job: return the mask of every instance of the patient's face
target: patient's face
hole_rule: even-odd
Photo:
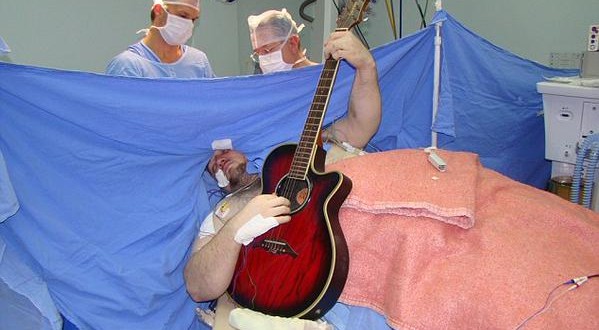
[[[233,187],[237,186],[240,181],[246,173],[247,157],[241,152],[234,150],[216,150],[209,162],[207,168],[212,177],[214,178],[216,172],[220,169],[222,170],[230,182],[230,186]]]

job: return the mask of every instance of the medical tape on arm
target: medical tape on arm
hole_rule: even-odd
[[[254,238],[279,225],[279,224],[274,217],[270,217],[264,218],[261,214],[257,214],[241,227],[237,231],[234,239],[237,243],[242,244],[246,246],[252,242]]]

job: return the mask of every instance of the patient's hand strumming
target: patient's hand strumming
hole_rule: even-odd
[[[232,220],[236,229],[236,233],[234,239],[237,243],[247,245],[256,237],[264,233],[270,229],[282,223],[290,221],[289,208],[290,202],[286,198],[277,196],[273,194],[263,194],[253,198]]]

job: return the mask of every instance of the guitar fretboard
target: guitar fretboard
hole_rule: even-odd
[[[315,152],[317,140],[321,130],[322,124],[330,98],[331,93],[337,74],[339,65],[339,61],[329,57],[325,62],[308,115],[301,137],[295,152],[289,173],[289,178],[300,180],[304,180],[307,174]]]

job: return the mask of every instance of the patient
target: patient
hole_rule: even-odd
[[[262,234],[272,227],[290,220],[289,211],[289,202],[286,198],[268,194],[260,194],[262,189],[258,174],[249,174],[246,169],[248,161],[247,157],[239,151],[228,149],[215,151],[207,166],[208,171],[228,195],[217,204],[213,212],[206,217],[201,226],[199,234],[193,247],[192,255],[185,268],[185,278],[187,290],[195,301],[205,301],[215,299],[223,295],[231,281],[242,244],[238,238],[241,232],[254,238]],[[320,325],[325,329],[325,324],[304,320],[294,319],[293,322],[303,322],[317,330]],[[283,324],[271,322],[288,322],[281,318],[272,318],[269,322],[274,328],[280,328]],[[257,215],[261,215],[258,225],[253,218]],[[243,225],[253,223],[253,228]],[[218,303],[223,305],[223,297]]]
[[[599,320],[595,315],[596,305],[593,301],[598,289],[599,241],[599,215],[551,194],[517,182],[481,166],[475,154],[439,151],[450,167],[442,174],[429,164],[423,150],[398,150],[355,157],[329,166],[352,177],[355,186],[338,214],[352,260],[346,285],[336,305],[323,317],[333,322],[339,308],[353,308],[340,322],[357,322],[370,316],[355,317],[355,311],[366,313],[369,309],[357,310],[354,306],[369,307],[383,315],[388,324],[397,328],[513,328],[536,314],[544,304],[555,288],[571,291],[566,285],[568,280],[584,275],[591,280],[580,289],[568,294],[545,313],[531,321],[552,328],[592,328]],[[224,188],[229,194],[202,225],[185,273],[187,288],[193,298],[200,301],[214,298],[227,289],[241,244],[234,242],[236,231],[253,212],[264,212],[273,216],[277,224],[289,221],[284,215],[289,203],[279,197],[260,195],[259,178],[244,171],[248,160],[242,153],[232,150],[216,150],[207,169],[215,177],[221,169],[231,180]],[[220,250],[219,243],[235,247],[229,250]],[[387,178],[374,185],[367,183],[382,177]],[[376,172],[363,170],[376,165]]]

